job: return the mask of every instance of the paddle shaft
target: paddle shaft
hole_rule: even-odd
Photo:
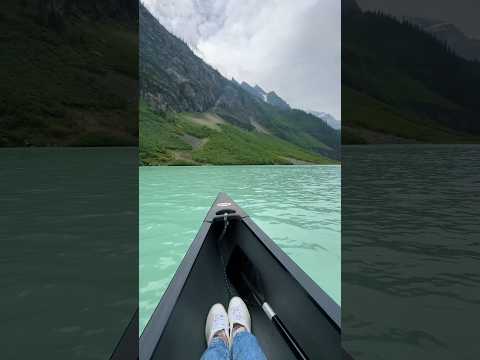
[[[251,292],[255,300],[275,326],[277,330],[282,336],[287,343],[290,348],[295,355],[297,359],[302,360],[308,360],[307,356],[293,336],[288,330],[279,317],[267,302],[261,300],[261,297],[246,277],[242,274],[243,279]]]
[[[308,360],[308,358],[296,341],[282,322],[278,315],[274,315],[271,319],[271,320],[277,329],[281,334],[282,336],[286,341],[293,353],[296,355],[297,359],[306,360]]]

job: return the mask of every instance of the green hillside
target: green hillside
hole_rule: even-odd
[[[51,145],[137,145],[138,124],[137,119],[138,35],[135,16],[130,19],[127,15],[135,10],[112,5],[107,0],[91,1],[56,1],[57,10],[48,6],[52,1],[25,0],[21,1],[5,0],[0,13],[0,36],[3,42],[0,57],[0,146]],[[112,12],[111,5],[117,12]]]
[[[143,102],[140,107],[140,160],[142,165],[157,165],[161,164],[176,165],[199,165],[212,164],[216,165],[231,164],[301,164],[305,163],[320,164],[333,164],[335,161],[306,150],[270,134],[262,133],[255,130],[245,130],[230,124],[218,116],[210,113],[159,113],[154,111]]]
[[[402,138],[406,142],[447,143],[477,142],[480,141],[480,136],[471,135],[452,130],[445,126],[440,125],[429,119],[418,119],[417,114],[403,112],[394,106],[387,104],[365,94],[352,89],[347,86],[342,86],[342,101],[347,105],[343,107],[343,116],[345,119],[342,125],[342,135],[343,143],[352,144],[358,144],[375,142],[374,138],[379,137],[387,142],[394,141],[401,142]]]

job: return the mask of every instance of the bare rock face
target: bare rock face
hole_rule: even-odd
[[[254,96],[260,101],[264,102],[273,106],[279,109],[285,110],[289,110],[290,108],[289,104],[279,96],[273,91],[266,93],[260,86],[256,85],[253,87],[243,81],[240,85],[243,89],[249,93]]]
[[[191,51],[187,45],[171,34],[141,5],[140,14],[140,94],[154,109],[176,111],[184,111],[205,112],[214,106],[217,100],[221,95],[225,86],[228,82],[215,70],[203,62]]]
[[[267,102],[273,106],[284,110],[288,110],[291,108],[290,107],[287,102],[286,102],[273,91],[267,94]]]

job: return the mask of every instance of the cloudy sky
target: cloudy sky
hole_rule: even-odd
[[[266,91],[274,90],[295,108],[328,112],[340,120],[341,99],[340,95],[341,67],[341,9],[340,0],[144,0],[142,1],[166,28],[179,37],[185,40],[205,61],[219,70],[225,77],[260,85]]]

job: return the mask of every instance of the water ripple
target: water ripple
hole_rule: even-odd
[[[480,303],[480,241],[480,227],[478,207],[480,190],[480,146],[370,146],[365,147],[347,147],[343,150],[344,178],[342,185],[342,241],[343,327],[344,343],[357,360],[377,358],[403,359],[407,353],[410,359],[434,358],[439,359],[480,359],[480,351],[472,346],[478,339],[478,324],[474,317]]]

